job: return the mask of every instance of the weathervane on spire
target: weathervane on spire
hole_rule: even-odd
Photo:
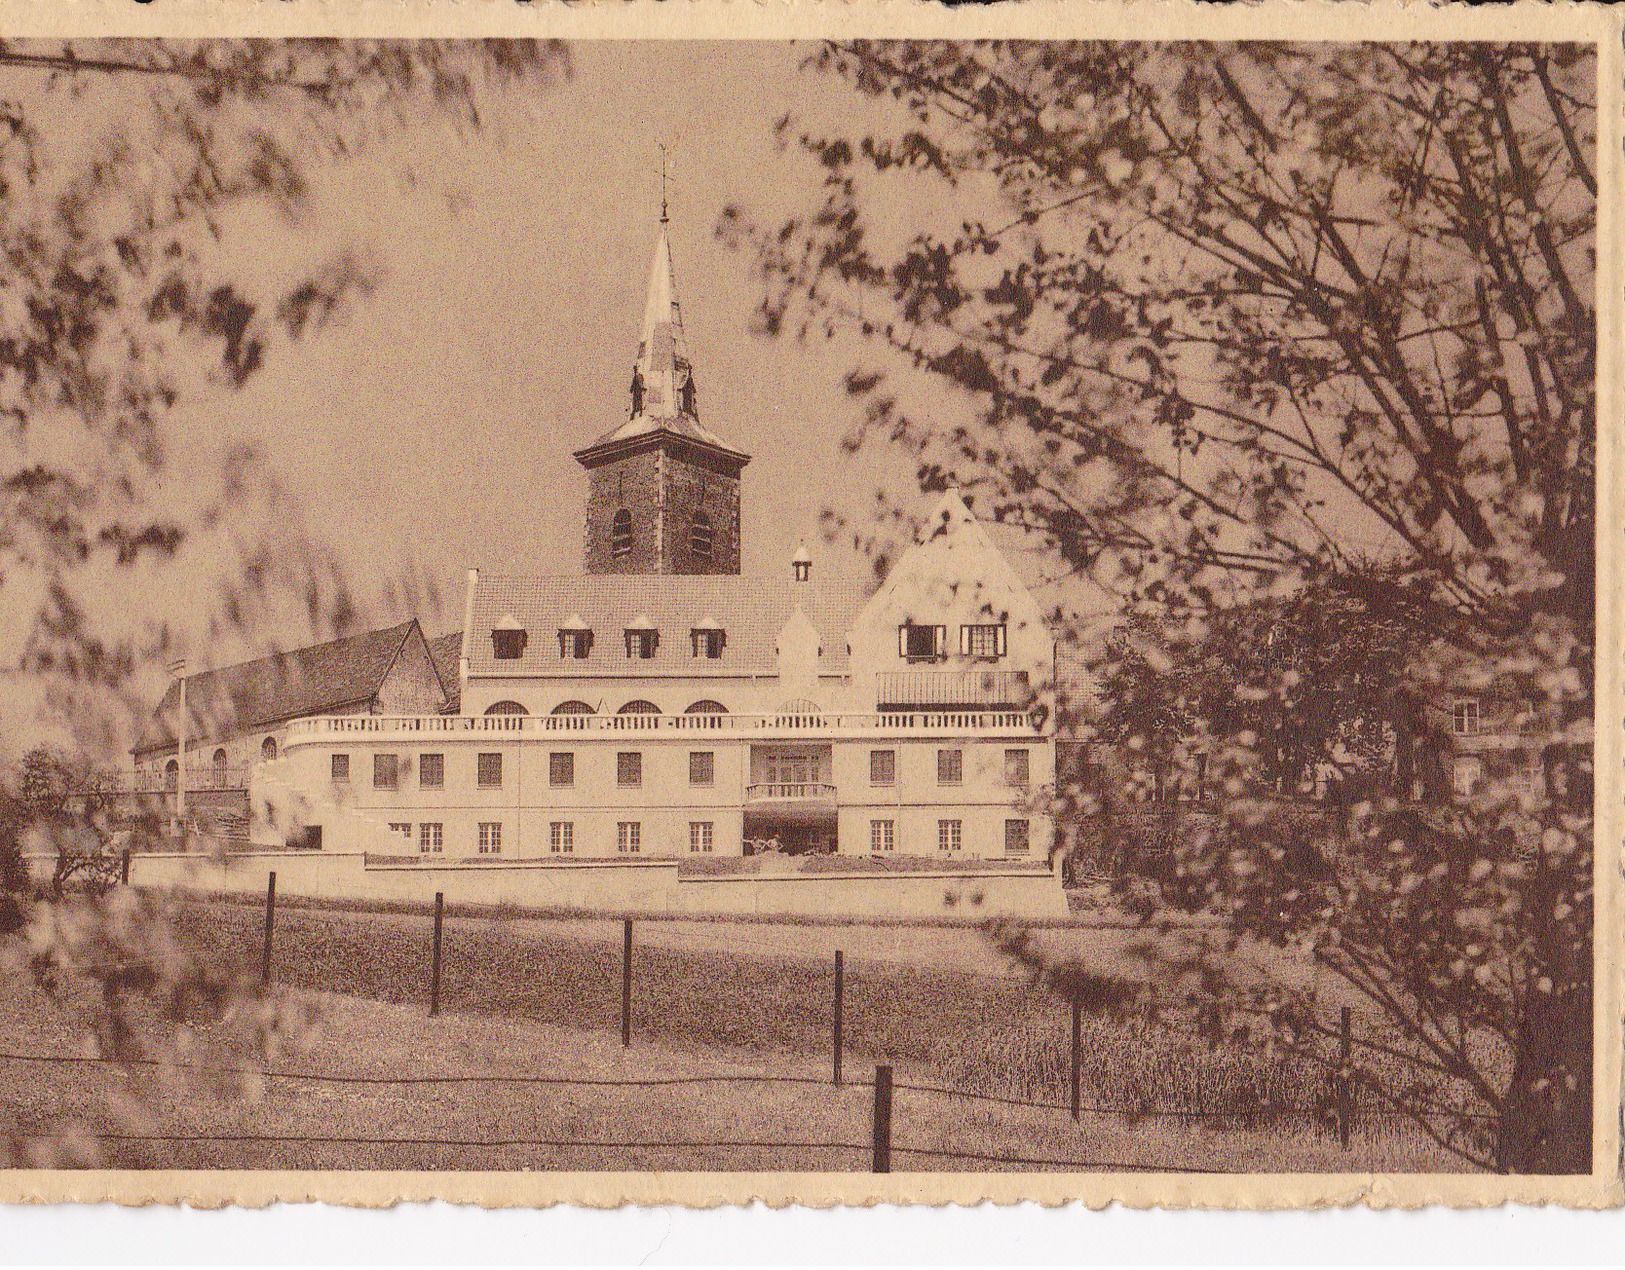
[[[669,223],[667,189],[667,170],[668,146],[664,143],[659,143],[660,156],[661,208],[660,223],[664,225]]]

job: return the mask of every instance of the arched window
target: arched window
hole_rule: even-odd
[[[817,703],[809,699],[801,698],[782,703],[777,709],[776,713],[782,715],[817,716],[822,712]]]
[[[552,715],[593,715],[595,712],[592,706],[579,700],[571,700],[563,703],[553,709]]]
[[[698,729],[713,729],[723,727],[722,717],[729,713],[719,701],[703,699],[690,704],[684,712],[685,719],[679,722],[677,726]]]
[[[617,713],[621,715],[659,715],[662,711],[653,703],[642,699],[631,701],[622,706]]]
[[[509,700],[504,700],[493,704],[484,711],[487,716],[496,715],[521,716],[528,715],[529,711],[522,704]]]
[[[620,557],[631,553],[633,541],[633,531],[632,516],[629,510],[623,508],[616,511],[612,519],[611,534],[611,546],[613,555]]]
[[[695,512],[691,523],[690,544],[693,553],[702,557],[709,558],[712,552],[714,536],[711,521],[703,511]]]
[[[727,709],[719,701],[704,699],[695,702],[685,709],[684,713],[689,715],[702,714],[728,714]]]
[[[177,759],[169,759],[164,766],[164,779],[166,790],[173,791],[177,789],[179,777],[179,765]]]
[[[261,755],[262,761],[274,761],[277,756],[277,744],[274,736],[267,736],[264,740],[261,747]]]
[[[225,748],[217,748],[212,757],[212,766],[215,783],[218,787],[224,787],[228,778],[228,757]]]

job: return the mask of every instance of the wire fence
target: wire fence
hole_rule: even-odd
[[[1296,1122],[1320,1135],[1333,1134],[1347,1152],[1357,1119],[1375,1131],[1398,1120],[1425,1123],[1429,1117],[1464,1124],[1488,1122],[1489,1114],[1418,1104],[1402,1113],[1364,1106],[1352,1058],[1355,1043],[1349,1009],[1341,1013],[1341,1061],[1329,1072],[1328,1095],[1318,1106],[1156,1106],[1145,1102],[1115,1103],[1084,1099],[1080,1075],[1083,1059],[1078,1002],[1071,1003],[1070,1097],[1065,1101],[968,1088],[958,1084],[895,1080],[890,1064],[877,1065],[873,1080],[844,1077],[844,953],[835,951],[831,1003],[829,1077],[747,1072],[721,1072],[676,1076],[621,1077],[505,1072],[355,1074],[205,1063],[141,1056],[63,1055],[0,1049],[0,1065],[168,1069],[202,1077],[251,1079],[302,1086],[365,1088],[505,1087],[625,1091],[723,1087],[872,1091],[871,1130],[867,1143],[846,1138],[783,1137],[653,1138],[503,1134],[469,1136],[270,1132],[215,1132],[201,1128],[175,1132],[111,1130],[94,1134],[101,1142],[154,1145],[201,1143],[270,1147],[285,1146],[487,1151],[507,1149],[594,1150],[622,1152],[709,1151],[826,1152],[853,1156],[853,1167],[861,1167],[864,1152],[873,1171],[890,1172],[893,1155],[917,1162],[939,1161],[1030,1168],[1190,1173],[1221,1171],[1182,1163],[977,1149],[892,1141],[895,1092],[926,1100],[950,1100],[1043,1113],[1064,1113],[1080,1130],[1084,1117],[1126,1125],[1155,1120],[1223,1128]],[[622,1047],[631,1048],[635,972],[633,920],[625,919],[620,944],[620,1030]],[[434,908],[428,1013],[439,1015],[444,939],[444,895],[437,893]],[[274,872],[268,876],[259,970],[268,985],[275,973],[276,893]],[[930,1125],[940,1108],[923,1101],[914,1107]],[[1051,1131],[1067,1122],[1046,1122]]]

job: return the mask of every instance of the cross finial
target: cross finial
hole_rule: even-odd
[[[661,158],[660,168],[661,190],[661,210],[660,223],[664,225],[669,223],[667,191],[667,170],[668,148],[666,144],[660,142],[659,147]]]

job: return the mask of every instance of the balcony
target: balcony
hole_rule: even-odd
[[[952,671],[883,672],[876,675],[876,699],[881,711],[909,710],[1026,710],[1034,696],[1028,673],[1023,671],[971,670]]]
[[[748,785],[746,789],[746,803],[816,802],[833,803],[837,795],[836,786],[821,782],[796,782],[792,783],[765,783]]]
[[[78,793],[131,794],[175,793],[177,785],[176,774],[158,770],[144,770],[128,771],[109,770],[98,773],[74,791]],[[211,765],[187,768],[185,785],[188,793],[247,790],[250,778],[250,764]]]
[[[287,747],[313,742],[413,742],[454,738],[487,739],[498,733],[513,736],[557,737],[561,734],[623,735],[629,732],[679,738],[701,733],[719,733],[757,740],[811,738],[871,738],[921,733],[954,736],[1033,736],[1042,733],[1041,725],[1026,709],[976,705],[957,706],[945,700],[911,706],[896,703],[881,712],[654,715],[412,716],[327,716],[298,719],[287,725]],[[971,671],[970,679],[986,677]]]

